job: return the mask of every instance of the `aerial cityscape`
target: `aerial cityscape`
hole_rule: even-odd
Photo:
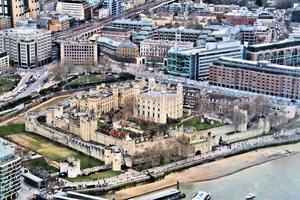
[[[127,200],[253,200],[300,200],[300,80],[300,0],[0,0],[0,200]]]

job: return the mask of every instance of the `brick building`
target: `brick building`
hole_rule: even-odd
[[[269,95],[290,98],[296,99],[300,99],[300,69],[295,67],[272,64],[266,61],[258,61],[260,62],[223,57],[211,65],[209,71],[209,84],[212,85],[229,88]]]

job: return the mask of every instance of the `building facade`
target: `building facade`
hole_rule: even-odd
[[[207,43],[206,48],[196,48],[188,50],[179,50],[171,49],[168,53],[167,70],[169,75],[179,76],[195,80],[199,80],[203,81],[208,79],[209,75],[209,65],[220,57],[225,56],[236,58],[242,58],[243,54],[243,46],[240,45],[240,41],[226,41],[228,42],[211,43]]]
[[[51,31],[39,29],[23,28],[14,28],[12,29],[8,29],[0,32],[0,47],[2,51],[6,51],[8,53],[10,60],[10,64],[15,67],[26,68],[33,68],[40,67],[51,62],[52,56],[52,50]]]
[[[111,16],[113,16],[121,14],[122,10],[121,5],[121,0],[104,0],[102,4],[104,6],[102,7],[108,9],[110,17]]]
[[[73,17],[74,17],[79,20],[87,20],[91,19],[91,5],[87,2],[84,0],[59,0],[56,6],[56,11],[61,14],[66,13]]]
[[[149,28],[153,27],[153,24],[148,22],[142,21],[133,20],[127,19],[117,19],[112,22],[110,26],[121,28],[125,28],[128,29],[138,31],[145,27],[151,27]]]
[[[180,119],[183,115],[183,87],[180,83],[175,90],[171,90],[166,88],[157,88],[155,80],[150,78],[149,83],[148,90],[143,92],[137,96],[134,117],[142,120],[156,122],[154,123],[166,124],[168,119],[168,118],[175,119]]]
[[[40,1],[38,0],[0,0],[0,16],[7,16],[11,18],[11,22],[13,26],[14,28],[15,26],[16,22],[19,18],[20,19],[28,17],[32,18],[36,18],[39,12],[40,5]]]
[[[5,70],[9,68],[9,57],[6,52],[2,52],[1,54],[0,52],[0,74],[4,72]]]
[[[274,64],[271,64],[265,61],[258,61],[260,62],[237,59],[222,57],[217,61],[213,63],[210,67],[209,80],[209,84],[222,87],[230,88],[263,94],[269,95],[289,98],[296,99],[300,99],[300,69],[296,67],[286,66]]]
[[[255,45],[251,45],[247,47],[245,52],[247,61],[248,60],[257,61],[263,61],[261,60],[269,61],[272,63],[277,64],[293,66],[298,66],[300,63],[299,50],[300,52],[300,40],[289,39],[281,41],[272,43],[268,43]]]
[[[163,62],[164,58],[167,57],[168,52],[170,48],[187,49],[191,49],[195,45],[191,42],[184,42],[180,41],[176,42],[174,41],[160,40],[155,40],[147,39],[140,42],[140,56],[145,58],[146,62]]]
[[[16,154],[15,150],[6,140],[2,139],[0,139],[0,191],[0,200],[5,200],[16,199],[21,188],[21,161],[20,157]]]
[[[97,65],[98,61],[98,50],[97,43],[88,41],[70,40],[72,41],[66,41],[61,43],[60,46],[60,50],[61,62],[64,66],[64,64],[85,65]]]
[[[139,56],[139,48],[137,45],[126,39],[118,38],[99,37],[98,42],[98,43],[100,47],[100,52],[107,55],[116,60],[121,61],[131,62],[135,62],[137,57]]]
[[[177,41],[192,42],[196,42],[199,38],[202,32],[199,30],[192,29],[176,28],[160,28],[153,31],[152,32],[150,36],[151,39],[156,40],[162,40]]]

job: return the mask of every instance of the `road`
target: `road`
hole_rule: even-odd
[[[109,24],[114,20],[124,18],[129,18],[135,16],[139,14],[147,11],[154,7],[156,7],[162,4],[170,2],[174,2],[176,0],[161,0],[159,1],[155,1],[145,4],[136,7],[132,9],[126,11],[122,14],[117,16],[113,16],[107,19],[103,19],[89,22],[75,27],[65,31],[59,32],[53,34],[53,39],[56,40],[60,40],[77,36],[99,29],[99,28]]]

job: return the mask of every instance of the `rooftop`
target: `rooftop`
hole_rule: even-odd
[[[296,67],[281,65],[269,63],[268,61],[252,61],[227,57],[220,57],[218,61],[214,62],[214,64],[226,67],[243,69],[255,71],[272,74],[281,75],[291,76],[296,77],[300,77],[300,68]]]
[[[270,50],[284,48],[291,48],[295,46],[299,46],[300,44],[300,40],[292,39],[288,39],[284,40],[272,43],[268,43],[260,44],[251,45],[246,49],[251,52],[256,52]]]

